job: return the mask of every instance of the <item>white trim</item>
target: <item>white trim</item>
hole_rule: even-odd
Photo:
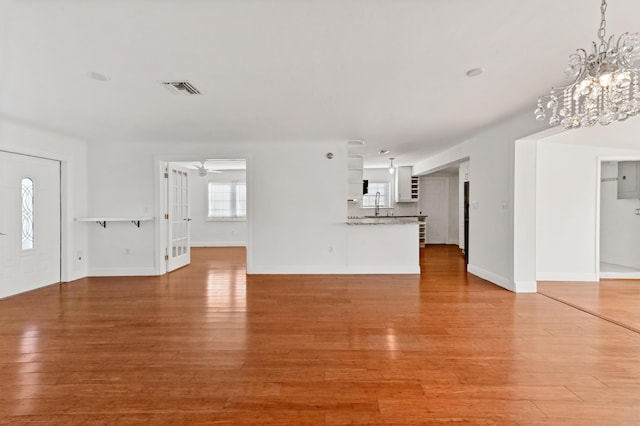
[[[513,284],[506,278],[498,275],[486,270],[470,264],[467,267],[467,271],[472,274],[499,286],[511,291],[516,291]]]
[[[537,282],[535,281],[525,281],[521,282],[515,282],[515,292],[518,293],[536,293],[537,291]]]
[[[596,273],[587,273],[565,272],[537,272],[536,277],[537,281],[579,281],[596,282],[598,281],[598,277]]]
[[[191,247],[246,247],[246,241],[241,241],[219,242],[221,241],[215,242],[195,242],[191,241]]]
[[[155,268],[151,267],[130,267],[120,268],[117,267],[113,268],[91,268],[88,272],[88,277],[101,277],[124,276],[154,276],[158,275]]]

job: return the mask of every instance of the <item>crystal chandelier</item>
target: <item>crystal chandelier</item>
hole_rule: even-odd
[[[539,98],[535,115],[537,120],[545,120],[550,113],[549,123],[552,127],[560,124],[566,129],[594,126],[596,124],[607,125],[615,121],[621,121],[640,113],[640,70],[634,67],[634,63],[640,60],[640,33],[631,34],[625,33],[614,42],[614,35],[606,39],[606,22],[605,15],[607,7],[607,0],[602,0],[601,9],[601,23],[598,33],[599,45],[594,41],[591,54],[583,49],[579,49],[569,57],[569,64],[565,74],[574,81],[566,86],[551,89],[550,93]]]

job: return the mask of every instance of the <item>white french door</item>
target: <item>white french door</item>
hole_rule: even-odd
[[[168,237],[167,260],[167,273],[190,263],[190,220],[189,211],[189,169],[168,162],[167,169],[168,179],[167,186],[168,192],[167,196],[168,204],[167,208],[168,214]]]
[[[4,152],[0,151],[0,298],[5,297],[48,285],[60,282],[61,239],[60,224],[60,162],[52,160]]]

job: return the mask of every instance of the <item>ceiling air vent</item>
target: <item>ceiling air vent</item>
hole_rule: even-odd
[[[169,82],[163,82],[161,83],[175,94],[184,95],[198,95],[202,93],[191,83],[187,81],[171,81]]]

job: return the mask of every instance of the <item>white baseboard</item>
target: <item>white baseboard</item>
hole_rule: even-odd
[[[506,278],[496,274],[473,265],[469,264],[467,267],[468,272],[479,277],[495,284],[508,290],[516,292],[516,290],[510,280]]]
[[[452,245],[458,245],[459,247],[459,243],[458,239],[448,239],[447,242],[447,244]]]
[[[515,282],[515,292],[518,293],[536,293],[537,291],[537,282],[533,281],[530,282],[526,281],[522,281],[518,282]]]
[[[89,269],[88,274],[89,277],[98,277],[121,276],[154,276],[158,275],[157,271],[153,268],[145,267],[136,267],[132,268],[93,268]]]
[[[581,281],[594,282],[598,281],[598,276],[594,273],[585,273],[563,272],[536,272],[536,281]]]
[[[242,247],[246,246],[246,241],[232,241],[230,242],[191,242],[190,245],[192,247]]]

